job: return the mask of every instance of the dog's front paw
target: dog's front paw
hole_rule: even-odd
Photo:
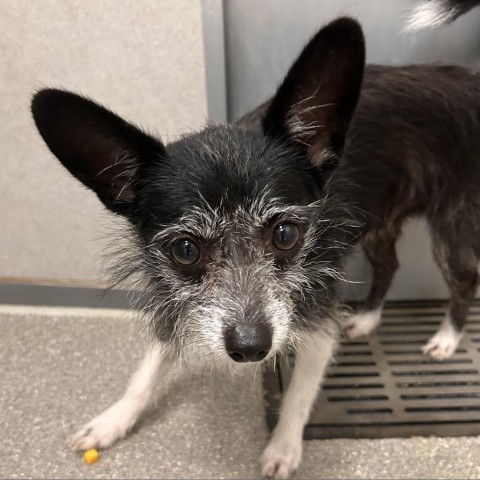
[[[302,455],[302,440],[294,441],[290,439],[276,439],[274,436],[264,451],[261,461],[262,465],[262,475],[265,477],[276,479],[276,480],[289,478],[293,472],[297,469],[300,463]]]
[[[441,328],[427,343],[422,349],[423,353],[437,360],[442,360],[451,356],[455,351],[461,339],[462,334],[458,332],[446,322]]]
[[[381,309],[370,311],[360,312],[346,319],[343,324],[343,329],[348,338],[353,339],[369,335],[378,325],[381,319]]]
[[[117,403],[93,419],[79,430],[70,440],[70,446],[74,451],[85,450],[92,448],[104,448],[108,447],[118,440],[124,437],[134,425],[135,419],[128,415],[127,409],[123,408],[121,404]]]

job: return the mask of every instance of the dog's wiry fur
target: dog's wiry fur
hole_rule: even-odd
[[[156,342],[133,378],[122,399],[82,428],[71,441],[74,449],[106,447],[126,434],[152,400],[152,385],[174,359],[193,352],[204,361],[234,367],[238,361],[270,359],[288,351],[297,350],[297,362],[292,389],[287,395],[279,424],[263,457],[263,473],[279,479],[290,475],[300,461],[302,432],[325,367],[334,350],[338,331],[336,292],[345,250],[358,235],[358,226],[351,217],[354,211],[328,191],[327,185],[341,153],[349,123],[359,96],[364,66],[364,44],[361,29],[353,19],[339,19],[321,30],[305,48],[288,73],[265,112],[260,129],[253,129],[239,123],[231,126],[207,126],[203,131],[187,136],[167,146],[89,100],[61,90],[43,90],[36,94],[31,105],[35,123],[49,148],[73,175],[95,192],[106,207],[130,221],[124,235],[131,236],[133,247],[119,255],[113,276],[118,280],[134,277],[144,292],[144,312]],[[290,246],[282,249],[275,244],[275,235]]]
[[[326,198],[297,205],[287,204],[278,197],[268,198],[268,194],[259,192],[257,197],[247,195],[230,210],[227,189],[220,205],[214,209],[203,198],[199,198],[198,206],[182,216],[172,225],[167,225],[145,242],[131,233],[132,245],[120,255],[114,255],[111,276],[118,281],[135,278],[142,291],[143,314],[155,336],[162,341],[173,344],[179,356],[195,354],[216,364],[226,356],[223,337],[224,331],[247,315],[247,321],[257,323],[273,318],[273,343],[269,358],[295,344],[296,332],[309,331],[325,327],[323,318],[332,316],[332,309],[336,301],[335,289],[341,276],[339,260],[348,244],[344,231],[358,225],[341,205]],[[286,263],[280,259],[272,260],[265,248],[262,228],[272,219],[282,216],[305,226],[303,240],[297,255]],[[172,238],[187,233],[212,244],[211,258],[201,277],[180,274],[169,258],[168,245]],[[245,156],[256,162],[255,151],[242,151],[237,158],[230,143],[230,158],[236,160]],[[316,298],[320,289],[324,292],[321,304]],[[218,137],[218,128],[209,133]]]

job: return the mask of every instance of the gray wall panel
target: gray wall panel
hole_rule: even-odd
[[[75,181],[48,151],[35,129],[29,110],[30,97],[35,90],[44,86],[61,87],[83,93],[106,105],[131,121],[151,129],[168,142],[180,132],[204,126],[207,114],[201,7],[199,0],[104,0],[100,1],[64,0],[0,0],[0,7],[0,89],[2,96],[0,107],[0,156],[1,162],[0,185],[0,277],[40,277],[50,279],[72,279],[82,283],[97,282],[100,277],[102,251],[109,242],[105,224],[111,225],[113,216],[105,211],[94,194]]]

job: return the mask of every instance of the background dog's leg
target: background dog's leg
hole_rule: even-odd
[[[351,338],[356,338],[362,336],[368,335],[380,324],[383,301],[390,286],[394,275],[399,265],[395,249],[395,243],[399,232],[399,228],[391,228],[387,229],[378,229],[372,230],[364,237],[364,250],[373,268],[373,276],[371,289],[364,306],[360,311],[347,319],[344,325],[344,332]]]
[[[475,295],[476,290],[479,284],[478,263],[478,257],[475,252],[474,248],[465,246],[460,238],[450,239],[444,238],[437,233],[433,233],[433,250],[435,259],[441,270],[445,280],[451,291],[451,300],[448,311],[438,331],[427,343],[423,348],[423,352],[439,360],[451,356],[460,342],[469,307]],[[454,229],[445,230],[452,236]]]
[[[336,341],[333,337],[328,335],[324,332],[320,331],[304,337],[303,342],[297,351],[295,365],[291,382],[284,397],[281,409],[279,421],[274,431],[271,439],[262,456],[262,475],[278,479],[288,478],[298,466],[302,455],[302,443],[304,426],[308,419],[310,411],[315,399],[326,367],[332,356]]]
[[[92,448],[108,447],[117,440],[125,436],[135,424],[141,415],[152,403],[154,399],[154,387],[160,376],[164,375],[171,365],[172,357],[170,350],[163,344],[157,343],[149,349],[137,370],[132,377],[124,395],[121,399],[81,428],[72,438],[71,447],[75,450],[84,450]]]

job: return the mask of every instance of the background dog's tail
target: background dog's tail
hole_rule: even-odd
[[[480,0],[418,0],[416,5],[407,20],[405,30],[412,31],[431,27],[435,27],[452,22],[475,7],[480,5]]]

